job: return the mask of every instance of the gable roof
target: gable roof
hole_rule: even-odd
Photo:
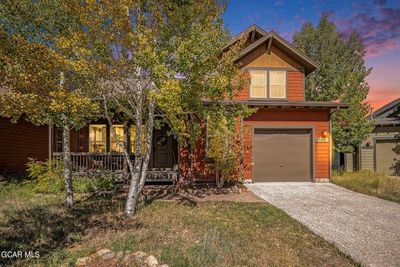
[[[312,72],[318,68],[318,64],[300,51],[278,34],[273,31],[267,32],[262,29],[256,25],[252,25],[234,37],[232,41],[227,44],[223,49],[225,50],[239,39],[245,36],[245,35],[249,35],[253,32],[261,35],[261,38],[259,38],[253,42],[252,42],[245,48],[241,52],[238,59],[239,59],[250,53],[260,46],[266,43],[270,46],[274,41],[274,45],[285,52],[289,56],[298,62],[304,67],[306,75]]]
[[[231,41],[223,47],[223,50],[225,50],[241,38],[245,37],[247,34],[251,39],[251,34],[255,33],[254,34],[254,37],[262,37],[266,35],[268,33],[258,26],[254,24],[252,25],[241,32],[234,37],[233,37]]]
[[[398,98],[394,100],[385,105],[374,112],[373,111],[372,117],[375,118],[386,118],[388,117],[395,112],[399,110],[400,110],[400,98]]]
[[[397,98],[375,111],[372,115],[372,119],[374,119],[376,125],[400,125],[400,115],[396,116],[396,113],[400,113],[400,98]]]

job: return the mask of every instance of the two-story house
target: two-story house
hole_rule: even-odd
[[[249,87],[243,88],[233,101],[259,108],[256,113],[247,118],[243,119],[241,123],[252,129],[244,138],[244,161],[245,169],[243,178],[248,181],[261,182],[328,181],[331,176],[331,157],[332,143],[330,118],[332,113],[339,108],[346,108],[347,105],[339,103],[305,101],[305,76],[316,70],[317,64],[298,50],[292,45],[274,32],[266,32],[254,24],[234,38],[231,43],[246,34],[249,41],[241,53],[239,60],[244,71],[248,72],[251,80]],[[199,159],[194,166],[203,166]],[[197,173],[202,174],[202,168],[198,167]]]
[[[327,102],[313,102],[305,100],[304,84],[305,76],[317,69],[317,64],[298,50],[276,33],[266,32],[257,26],[253,25],[235,37],[227,47],[243,36],[247,36],[248,40],[238,59],[244,71],[248,73],[251,81],[249,86],[242,89],[232,101],[238,102],[258,108],[257,112],[239,122],[251,129],[244,137],[244,179],[248,181],[261,182],[284,181],[328,181],[331,176],[331,154],[332,144],[330,116],[336,110],[347,106],[343,104]],[[112,132],[122,137],[125,129],[120,125],[109,126],[105,121],[97,121],[78,131],[71,132],[71,142],[72,160],[77,171],[99,166],[116,170],[123,168],[119,148],[112,136]],[[191,175],[196,182],[214,181],[215,177],[207,168],[205,152],[205,142],[199,142],[199,146],[191,149],[193,157],[189,157],[188,149],[180,147],[174,138],[168,135],[166,129],[161,129],[154,132],[154,142],[150,167],[151,171],[156,172],[178,169],[183,179]],[[43,152],[35,154],[57,156],[57,153],[62,151],[62,135],[59,129],[50,128],[48,134],[41,139]],[[7,165],[0,157],[0,171],[7,172]],[[0,135],[0,149],[4,144],[7,137]],[[21,145],[25,146],[24,141],[24,132],[20,132]],[[13,165],[20,166],[23,161],[18,157],[14,157],[19,159],[19,163]],[[19,126],[1,126],[8,129]]]

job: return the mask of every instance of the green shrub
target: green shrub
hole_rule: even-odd
[[[35,184],[33,190],[38,193],[58,193],[63,191],[64,187],[63,179],[62,175],[63,171],[63,168],[61,164],[56,164],[55,160],[48,160],[44,162],[39,161],[30,158],[27,164],[28,168],[27,167],[28,176]]]
[[[77,178],[73,180],[74,191],[80,193],[93,193],[105,191],[112,191],[116,190],[116,188],[115,179],[113,175],[101,174],[94,176],[86,176]]]
[[[44,162],[37,161],[33,159],[29,159],[27,165],[28,176],[32,181],[34,185],[33,188],[34,192],[39,193],[59,193],[64,191],[63,165],[51,160]],[[73,188],[75,193],[92,193],[104,191],[112,191],[116,189],[115,180],[113,175],[101,174],[93,176],[74,177],[73,182]]]

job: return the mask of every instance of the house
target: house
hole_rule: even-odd
[[[314,102],[305,100],[304,84],[306,75],[316,70],[317,64],[299,51],[275,32],[266,32],[254,24],[236,37],[225,47],[227,49],[240,38],[247,35],[248,40],[238,59],[244,71],[249,73],[251,83],[237,94],[232,101],[258,108],[257,112],[239,122],[251,129],[244,137],[243,160],[243,180],[261,182],[329,181],[331,174],[331,153],[332,145],[330,115],[339,108],[346,108],[346,104],[327,102]],[[125,130],[121,125],[110,126],[104,121],[97,121],[78,131],[71,132],[71,146],[73,164],[78,169],[94,168],[99,164],[113,170],[121,169],[123,165],[116,142],[110,133],[114,132],[122,138]],[[178,168],[181,177],[188,179],[190,175],[195,182],[210,182],[215,180],[215,175],[208,169],[206,160],[205,137],[194,148],[180,147],[174,138],[168,135],[166,127],[154,132],[154,142],[150,166],[151,172],[163,172]],[[60,129],[50,128],[48,136],[50,154],[54,157],[58,157],[62,149],[62,135]],[[0,162],[0,170],[4,164]]]
[[[348,170],[366,170],[380,172],[389,175],[395,175],[400,176],[400,98],[398,98],[380,108],[374,112],[371,117],[375,124],[375,128],[365,141],[363,141],[359,147],[354,157],[347,155],[346,166]]]

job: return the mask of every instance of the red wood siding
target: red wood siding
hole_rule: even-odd
[[[272,46],[270,54],[266,50],[266,46],[261,46],[252,52],[244,57],[241,62],[244,68],[244,72],[247,68],[286,69],[287,71],[287,101],[304,101],[304,74],[302,70],[303,68],[300,64],[288,56],[281,50],[274,46]],[[250,98],[249,85],[240,90],[234,98],[234,100],[247,100]]]
[[[49,143],[48,138],[48,127],[44,126],[38,127],[24,121],[21,121],[15,124],[11,123],[9,119],[5,118],[0,118],[0,175],[13,174],[18,174],[23,173],[26,169],[27,158],[34,158],[41,161],[47,160],[49,151],[48,147]]]
[[[315,178],[329,178],[330,174],[330,143],[320,143],[316,141],[324,130],[329,131],[329,111],[316,109],[311,110],[299,109],[292,110],[288,109],[273,109],[261,108],[254,114],[243,121],[245,129],[244,130],[245,135],[244,142],[244,159],[243,166],[245,179],[252,179],[252,128],[256,125],[287,127],[296,126],[304,126],[308,128],[314,128],[314,153],[313,158],[315,174]],[[215,177],[206,162],[205,147],[205,138],[202,138],[193,151],[193,175],[194,181],[214,181]],[[189,156],[190,152],[188,147],[181,147],[180,151],[181,175],[181,179],[189,179]]]
[[[298,71],[288,71],[287,74],[287,93],[288,101],[304,101],[304,75],[302,72]]]
[[[206,154],[206,128],[205,124],[202,124],[202,137],[198,140],[197,144],[193,147],[192,154],[192,170],[190,170],[190,149],[189,145],[184,145],[180,147],[179,151],[180,173],[180,179],[183,180],[188,181],[192,175],[192,177],[194,182],[211,182],[215,181],[215,176],[210,167],[207,163]]]
[[[315,178],[329,178],[330,174],[330,143],[320,143],[315,141],[320,137],[320,134],[325,130],[329,132],[329,113],[325,110],[293,110],[271,109],[260,109],[254,114],[244,120],[244,124],[252,127],[256,125],[275,125],[281,127],[288,126],[286,127],[295,126],[310,126],[315,128],[314,137],[315,156],[313,154],[315,173]],[[245,169],[245,179],[252,179],[252,131],[245,136],[245,149],[244,162],[249,167]]]

